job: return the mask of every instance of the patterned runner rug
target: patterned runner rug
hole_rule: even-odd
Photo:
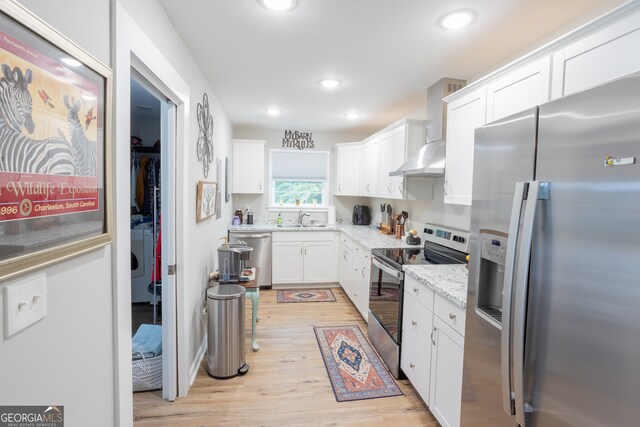
[[[323,357],[329,378],[337,401],[341,402],[404,395],[389,372],[361,331],[358,326],[342,326],[338,327],[313,327]]]
[[[306,289],[302,290],[277,290],[277,303],[289,303],[312,302],[335,302],[336,299],[331,289]]]

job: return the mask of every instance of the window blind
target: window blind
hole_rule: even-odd
[[[306,179],[313,180],[324,180],[328,179],[327,173],[328,169],[329,156],[327,152],[309,152],[287,151],[272,151],[271,154],[272,179],[279,180],[302,180]]]

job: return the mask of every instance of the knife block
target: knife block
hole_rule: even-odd
[[[380,225],[380,229],[381,233],[386,235],[390,235],[394,234],[394,232],[391,226],[386,225],[382,223]]]

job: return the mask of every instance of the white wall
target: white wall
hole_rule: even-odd
[[[244,128],[234,128],[233,139],[253,139],[266,141],[265,154],[265,175],[264,182],[268,182],[269,169],[269,149],[287,149],[282,147],[282,140],[284,136],[284,130],[275,130]],[[275,219],[278,215],[277,211],[268,212],[268,187],[263,195],[243,194],[232,194],[232,208],[244,210],[248,207],[254,214],[254,222],[258,223]],[[314,143],[313,151],[331,151],[335,144],[349,142],[359,142],[368,135],[360,134],[337,133],[327,132],[315,132],[304,129],[290,129],[305,132],[311,132]],[[331,152],[330,203],[336,204],[336,217],[340,218],[344,214],[345,204],[333,196],[335,183],[335,152]],[[297,220],[297,212],[281,212],[284,220]],[[315,219],[326,222],[326,212],[312,213],[310,219]]]
[[[199,129],[195,115],[198,103],[202,103],[203,94],[207,93],[214,122],[214,156],[221,159],[224,168],[224,158],[230,154],[231,125],[224,110],[202,74],[198,66],[172,25],[161,6],[156,0],[123,0],[119,1],[135,23],[145,34],[162,56],[188,86],[188,103],[185,107],[188,133],[186,140],[178,140],[177,166],[178,178],[177,201],[182,220],[178,225],[179,259],[178,269],[183,280],[176,285],[184,295],[184,306],[178,309],[184,315],[177,320],[186,334],[178,338],[184,341],[184,352],[178,355],[178,360],[190,366],[194,365],[205,336],[205,318],[201,313],[205,301],[204,296],[209,272],[217,268],[217,248],[220,237],[225,236],[231,215],[231,203],[222,205],[222,219],[210,218],[196,225],[195,218],[196,190],[198,180],[205,180],[202,163],[197,160],[196,145]],[[214,162],[210,169],[207,181],[215,181],[216,171]],[[126,173],[127,164],[118,166],[118,173]]]
[[[67,426],[81,426],[89,424],[96,426],[114,426],[113,350],[112,281],[111,245],[42,270],[46,273],[47,289],[47,317],[10,338],[4,338],[4,312],[0,317],[0,401],[1,405],[40,405],[57,404],[65,406],[65,420]],[[109,0],[62,0],[54,2],[45,2],[37,0],[22,0],[21,3],[105,64],[110,65],[110,27]],[[2,288],[12,282],[0,282],[0,312],[3,311]],[[70,11],[83,19],[68,19]]]

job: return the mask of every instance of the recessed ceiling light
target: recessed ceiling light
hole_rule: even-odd
[[[66,57],[61,58],[61,60],[63,63],[71,67],[78,67],[82,66],[82,63],[75,59]]]
[[[276,116],[281,114],[282,112],[282,110],[278,108],[274,107],[270,107],[265,110],[265,112],[268,114],[272,116]]]
[[[447,29],[458,29],[466,26],[470,24],[475,20],[477,16],[476,12],[470,9],[466,9],[462,10],[457,10],[446,14],[439,20],[439,24],[442,28]]]
[[[326,78],[319,80],[317,83],[323,87],[327,89],[332,89],[342,84],[342,81],[336,78]]]
[[[261,5],[270,10],[280,12],[288,11],[294,8],[297,4],[297,0],[258,0]]]
[[[361,115],[360,113],[356,112],[349,112],[345,114],[345,117],[350,120],[354,120],[360,117]]]

